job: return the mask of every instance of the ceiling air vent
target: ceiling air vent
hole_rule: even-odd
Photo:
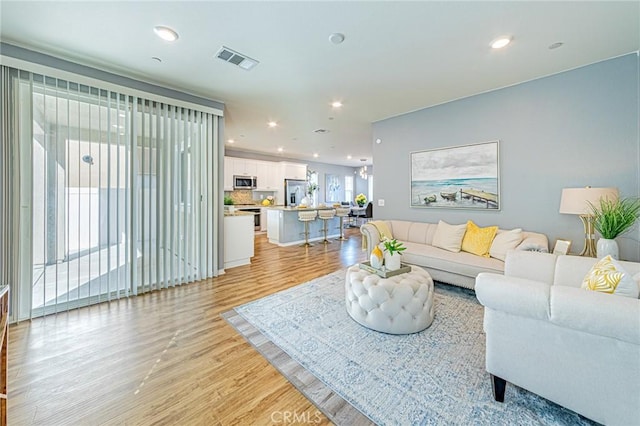
[[[236,65],[245,70],[249,70],[256,66],[260,62],[224,46],[216,53],[216,57],[229,63]]]

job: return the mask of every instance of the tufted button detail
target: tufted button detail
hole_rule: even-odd
[[[347,270],[345,282],[345,296],[347,311],[352,318],[363,326],[379,331],[394,334],[406,334],[420,331],[431,325],[434,316],[433,301],[434,288],[432,279],[428,273],[421,268],[412,266],[411,272],[387,278],[383,278],[360,269],[357,264]]]

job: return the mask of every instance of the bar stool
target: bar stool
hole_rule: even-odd
[[[336,214],[336,210],[332,209],[329,209],[325,210],[319,210],[318,213],[320,219],[324,221],[323,227],[324,239],[322,243],[327,244],[331,242],[327,239],[328,225],[328,221],[334,218]]]
[[[309,222],[314,221],[317,215],[317,210],[302,210],[298,212],[298,220],[304,223],[304,228],[305,230],[303,234],[305,235],[305,243],[301,245],[306,247],[314,245],[309,242],[308,238],[309,236]]]
[[[346,207],[335,208],[336,214],[336,216],[339,217],[340,221],[340,237],[336,240],[347,240],[347,238],[345,238],[343,234],[344,224],[344,218],[349,216],[350,210],[350,208]]]

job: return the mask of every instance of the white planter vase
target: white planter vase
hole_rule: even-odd
[[[401,256],[399,253],[395,253],[392,255],[387,250],[384,254],[385,264],[387,270],[395,270],[400,269],[401,265]]]
[[[619,259],[619,250],[617,242],[613,239],[600,238],[597,243],[597,256],[599,259],[609,255],[613,258],[617,260]]]

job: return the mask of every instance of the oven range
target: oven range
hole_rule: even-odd
[[[256,205],[234,205],[235,209],[238,210],[245,212],[253,213],[254,215],[254,228],[256,231],[260,231],[261,227],[261,210],[260,208],[255,206]]]

